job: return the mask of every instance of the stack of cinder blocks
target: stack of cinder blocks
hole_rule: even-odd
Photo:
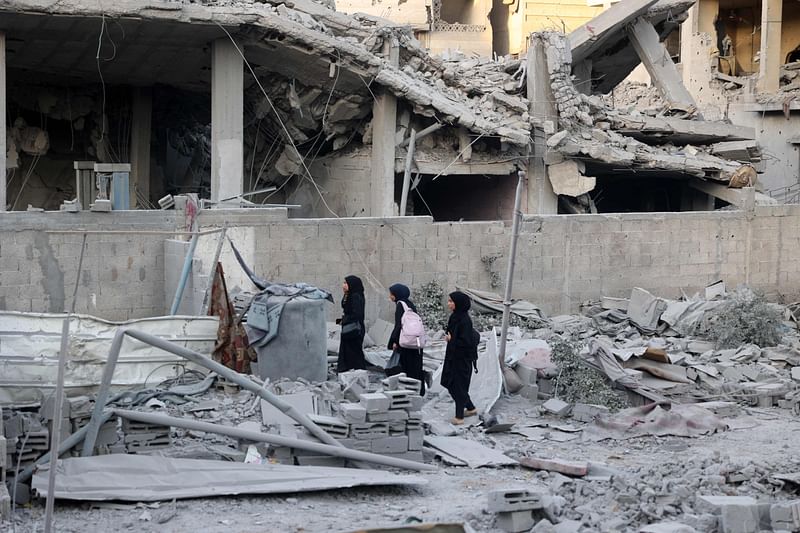
[[[534,401],[538,400],[540,391],[538,383],[538,371],[536,368],[527,365],[523,362],[519,362],[514,369],[521,381],[523,385],[522,389],[519,392],[520,395]]]
[[[358,395],[358,402],[344,402],[339,405],[339,418],[314,416],[310,417],[315,423],[347,447],[352,449],[380,454],[419,462],[423,461],[422,450],[423,436],[421,408],[423,403],[419,393],[421,382],[399,374],[383,381],[384,390],[380,392],[363,392]]]
[[[168,447],[171,445],[170,426],[156,425],[131,421],[123,418],[122,424],[123,442],[129,454],[131,453],[147,452]]]
[[[49,433],[35,414],[18,412],[11,414],[4,419],[4,433],[6,440],[6,461],[10,471],[19,464],[20,468],[25,468],[34,462],[49,449]]]
[[[94,455],[104,455],[114,453],[125,453],[126,449],[117,432],[118,418],[113,418],[100,426],[95,444],[94,451]],[[66,398],[65,403],[69,405],[69,420],[68,426],[73,434],[89,423],[93,411],[94,403],[89,397],[85,396],[71,398]],[[71,453],[75,456],[80,455],[80,446],[73,449]]]
[[[507,489],[500,489],[491,491],[488,496],[488,511],[497,514],[497,524],[499,528],[511,533],[515,533],[529,530],[535,525],[537,518],[535,511],[543,510],[547,504],[548,494],[544,488],[511,488]]]

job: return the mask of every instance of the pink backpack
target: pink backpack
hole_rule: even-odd
[[[401,330],[399,338],[399,344],[401,348],[422,349],[426,346],[428,339],[426,334],[424,325],[419,315],[408,307],[406,303],[401,301],[404,311],[401,320]]]

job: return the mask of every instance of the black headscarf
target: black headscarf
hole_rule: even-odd
[[[455,291],[449,294],[449,298],[454,302],[455,306],[454,313],[458,313],[467,312],[471,307],[471,298],[462,292],[459,291]]]
[[[354,275],[349,275],[345,277],[345,282],[347,282],[349,290],[347,291],[351,294],[356,293],[364,293],[364,288],[362,280],[358,277]]]
[[[389,289],[390,293],[394,296],[397,302],[403,301],[408,304],[410,295],[410,289],[406,286],[400,283],[391,285]]]

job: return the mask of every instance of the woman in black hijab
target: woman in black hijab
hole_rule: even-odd
[[[343,310],[343,315],[341,321],[342,330],[340,340],[337,369],[338,373],[359,369],[365,369],[365,359],[363,349],[363,342],[365,334],[365,305],[364,288],[361,279],[354,275],[346,276],[343,286],[344,295],[341,303]]]
[[[390,300],[396,304],[394,327],[387,348],[391,350],[399,351],[400,357],[400,366],[401,372],[405,373],[408,377],[420,380],[421,384],[420,395],[424,396],[425,392],[425,376],[423,370],[423,349],[405,348],[399,345],[402,322],[402,317],[405,311],[401,302],[405,303],[410,309],[416,312],[416,306],[409,300],[410,296],[410,289],[406,286],[402,284],[394,284],[389,288]]]
[[[477,344],[473,337],[474,331],[471,319],[468,312],[471,306],[471,300],[466,294],[457,291],[449,294],[447,305],[452,312],[447,324],[446,335],[447,344],[441,380],[441,384],[449,391],[455,402],[455,416],[450,422],[455,425],[460,425],[464,423],[464,416],[473,416],[477,414],[477,410],[470,399],[469,392],[473,363],[477,358]]]

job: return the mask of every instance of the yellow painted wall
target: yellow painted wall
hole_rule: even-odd
[[[587,0],[517,0],[522,3],[515,14],[516,4],[511,6],[512,13],[509,24],[510,30],[510,53],[523,53],[527,48],[527,41],[529,34],[536,31],[551,30],[563,31],[568,34],[603,11],[603,6],[592,7],[587,5]]]
[[[428,28],[428,18],[426,0],[336,0],[336,7],[337,11],[350,14],[357,13],[364,13],[385,18],[397,23],[410,25],[416,29]]]

